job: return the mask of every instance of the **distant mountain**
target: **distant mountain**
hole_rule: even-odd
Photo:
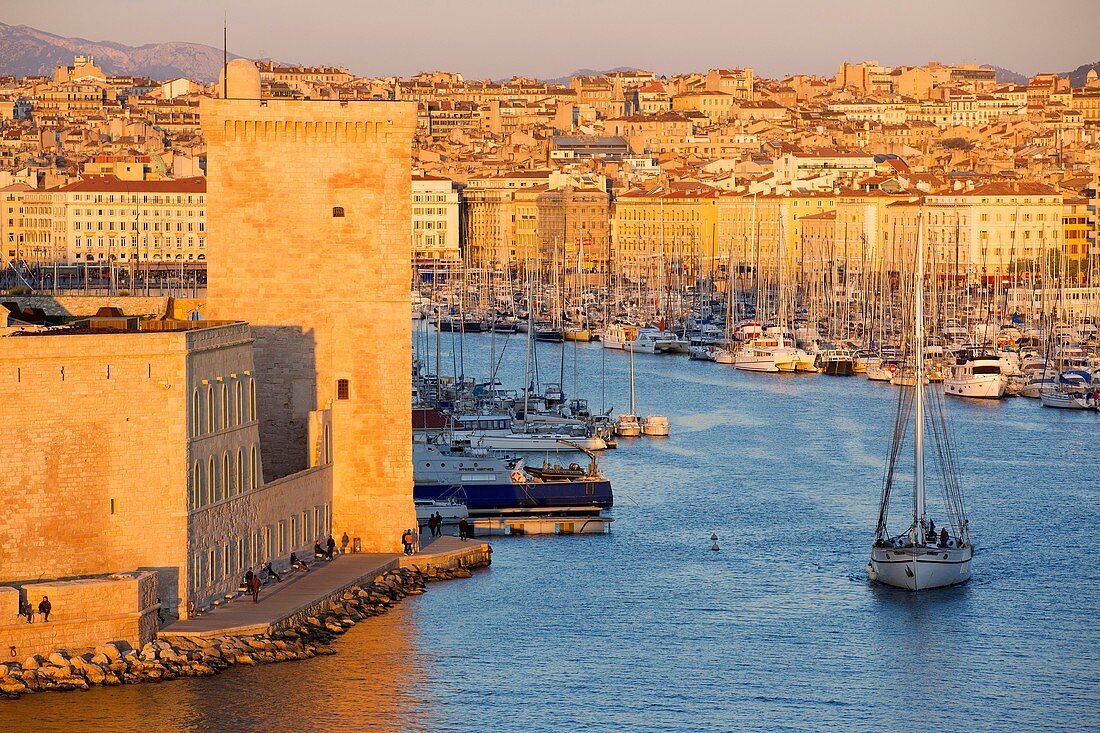
[[[157,79],[184,77],[200,81],[216,81],[223,62],[223,53],[221,49],[197,43],[169,42],[134,47],[107,41],[91,41],[80,38],[67,38],[25,26],[13,26],[0,23],[0,74],[21,77],[31,75],[52,75],[55,66],[72,63],[74,55],[83,54],[94,56],[95,61],[107,74],[145,76]],[[238,58],[230,53],[229,58]]]
[[[1012,83],[1013,84],[1027,84],[1029,79],[1027,76],[1011,70],[992,65],[983,65],[982,68],[992,69],[996,72],[995,77],[997,83],[1002,84]]]
[[[562,84],[567,85],[572,77],[577,76],[595,76],[618,72],[631,72],[639,70],[635,67],[631,67],[622,66],[600,71],[586,68],[578,69],[565,76],[547,79],[542,79],[542,81],[552,84]]]
[[[1061,76],[1068,76],[1072,87],[1080,87],[1085,85],[1087,73],[1092,69],[1096,69],[1098,74],[1100,74],[1100,61],[1084,64],[1071,71],[1062,73]]]

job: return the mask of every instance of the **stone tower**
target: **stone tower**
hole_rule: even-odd
[[[260,100],[259,77],[251,63],[234,61],[228,67],[230,98],[201,100],[201,125],[208,149],[208,319],[246,319],[253,330],[264,477],[267,482],[309,468],[318,450],[317,411],[332,409],[333,532],[361,538],[366,551],[395,551],[403,529],[416,526],[412,497],[411,434],[411,321],[409,314],[411,147],[416,110],[412,103]]]

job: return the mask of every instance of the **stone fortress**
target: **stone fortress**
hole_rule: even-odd
[[[0,337],[0,400],[14,428],[0,450],[0,469],[8,512],[0,518],[0,646],[16,648],[19,657],[49,649],[95,644],[107,638],[147,642],[160,616],[184,618],[236,589],[245,570],[311,550],[314,540],[349,535],[349,551],[397,551],[402,530],[415,525],[411,462],[411,328],[408,307],[411,148],[416,106],[405,102],[261,101],[258,70],[244,59],[227,66],[224,97],[202,100],[202,128],[208,143],[209,288],[204,321],[144,320],[108,313],[75,327]],[[55,606],[49,625],[23,623],[16,614],[22,599],[35,604],[47,594]]]

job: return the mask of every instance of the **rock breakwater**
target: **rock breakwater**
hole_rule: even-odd
[[[12,698],[39,691],[87,690],[91,687],[169,681],[177,678],[211,676],[233,665],[250,666],[336,654],[331,642],[360,621],[384,613],[407,596],[422,594],[429,581],[471,577],[470,570],[461,568],[434,568],[424,571],[414,568],[397,568],[376,576],[371,582],[349,588],[333,598],[324,610],[262,634],[247,636],[175,636],[150,642],[138,650],[123,642],[106,643],[90,649],[59,650],[46,656],[34,655],[19,663],[0,663],[0,694]]]

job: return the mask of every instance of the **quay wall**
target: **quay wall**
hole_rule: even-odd
[[[158,625],[158,575],[152,571],[135,571],[93,578],[23,584],[19,587],[0,586],[0,650],[4,655],[20,661],[34,655],[46,656],[59,649],[76,650],[93,648],[106,642],[124,641],[136,649],[154,639]],[[35,610],[34,622],[29,624],[18,613],[20,598],[25,597]],[[37,607],[43,596],[48,596],[53,608],[48,623],[37,612]]]
[[[164,316],[181,320],[192,320],[195,313],[203,317],[205,310],[205,298],[172,298],[164,296],[55,295],[39,294],[37,295],[0,296],[0,300],[7,302],[17,302],[21,308],[41,308],[47,316],[58,317],[88,316],[95,314],[100,307],[115,307],[120,309],[127,315],[160,317]]]
[[[427,574],[434,570],[441,569],[451,570],[461,568],[479,567],[490,564],[492,551],[490,544],[474,542],[469,546],[443,553],[432,553],[425,555],[400,556],[398,562],[402,568],[416,569]]]

